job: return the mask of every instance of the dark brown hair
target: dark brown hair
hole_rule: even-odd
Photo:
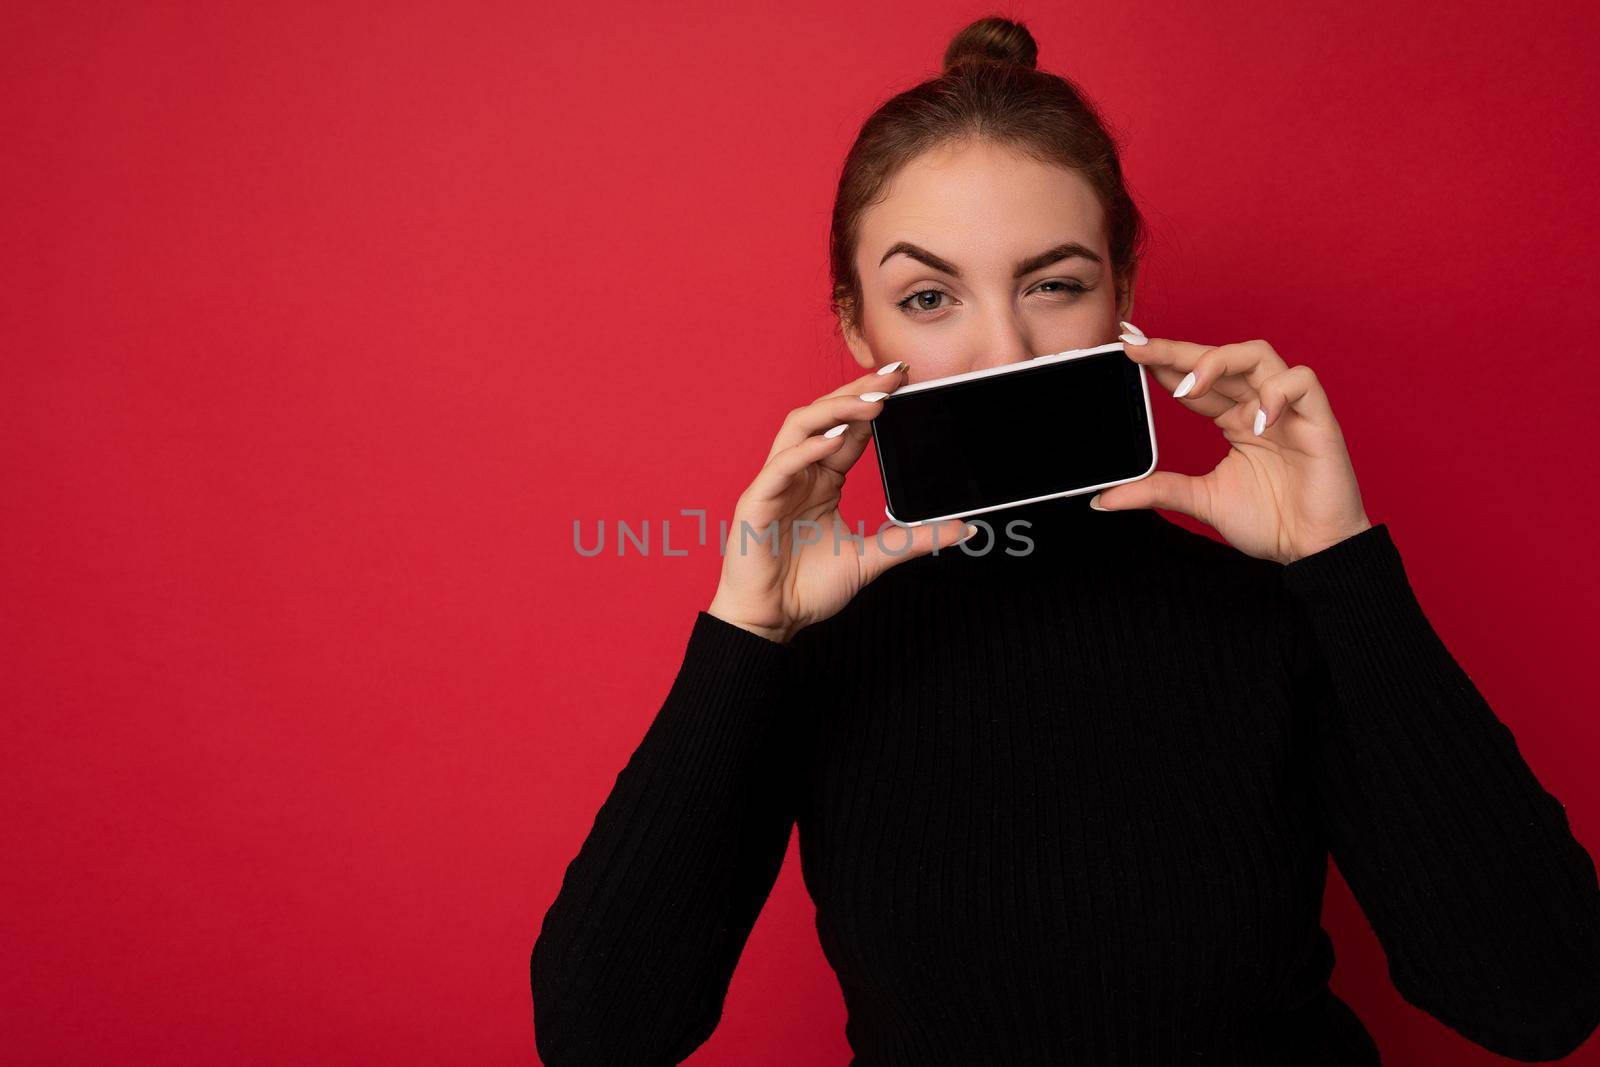
[[[1115,141],[1096,108],[1069,78],[1036,69],[1037,45],[1025,25],[998,16],[977,20],[958,32],[945,50],[942,73],[887,100],[865,121],[844,162],[834,204],[830,235],[831,305],[841,324],[859,326],[862,294],[854,262],[861,214],[885,192],[896,171],[925,151],[976,137],[1011,147],[1035,159],[1079,171],[1095,189],[1105,209],[1117,304],[1120,309],[1131,290],[1145,238],[1143,219],[1125,187]]]

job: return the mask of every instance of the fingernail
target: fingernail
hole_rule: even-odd
[[[1122,320],[1119,324],[1126,332],[1139,337],[1145,337],[1144,332],[1134,325]]]
[[[1253,429],[1253,433],[1257,436],[1261,435],[1264,429],[1266,420],[1266,414],[1263,408],[1259,408],[1255,417]]]
[[[897,370],[903,366],[904,361],[896,360],[880,368],[877,373],[881,375],[891,373]]]
[[[835,438],[842,434],[847,428],[848,424],[839,424],[826,431],[823,436],[826,438]]]
[[[1134,346],[1142,346],[1148,344],[1148,339],[1141,334],[1124,333],[1119,335],[1119,339],[1127,345]]]
[[[963,534],[957,543],[970,538],[978,532],[978,528],[974,524],[968,523],[963,526]]]
[[[1191,371],[1186,375],[1172,395],[1176,398],[1181,398],[1187,395],[1190,390],[1196,382],[1196,377],[1195,373]]]
[[[884,399],[889,393],[878,391],[873,391],[860,396],[861,401],[874,402]]]
[[[1089,499],[1089,507],[1095,510],[1106,512],[1113,510],[1111,509],[1100,507],[1098,503],[1101,497],[1101,493],[1096,493]]]

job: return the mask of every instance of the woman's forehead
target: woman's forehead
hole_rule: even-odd
[[[1021,249],[1036,251],[1045,246],[1076,243],[1103,254],[1105,247],[1103,211],[1093,202],[1081,212],[1058,210],[1010,217],[1003,211],[938,214],[910,212],[887,213],[863,227],[857,257],[875,267],[896,244],[909,243],[942,255],[947,251],[982,248],[1005,253],[997,258],[1010,259]]]
[[[1104,252],[1106,214],[1092,186],[1080,173],[1007,152],[947,153],[911,161],[889,184],[884,195],[863,213],[859,229],[858,261],[874,268],[885,251],[899,241],[911,242],[948,258],[990,259],[1009,265],[1016,257],[1036,252],[1041,243],[1076,242]]]

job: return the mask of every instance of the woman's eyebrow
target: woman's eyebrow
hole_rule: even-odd
[[[1103,261],[1093,250],[1077,242],[1065,242],[1024,260],[1017,264],[1013,278],[1019,278],[1061,260],[1075,257],[1084,258],[1099,265]],[[961,277],[959,270],[949,262],[929,251],[909,242],[900,241],[889,248],[880,261],[880,266],[895,254],[903,254],[933,269],[957,278]]]

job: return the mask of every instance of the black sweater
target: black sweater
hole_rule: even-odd
[[[857,1065],[1377,1065],[1380,1056],[1360,1020],[1328,987],[1334,952],[1319,919],[1330,852],[1385,949],[1392,981],[1405,999],[1481,1046],[1521,1061],[1557,1058],[1580,1046],[1600,1021],[1600,896],[1593,862],[1499,720],[1423,615],[1385,523],[1288,565],[1256,559],[1146,510],[1095,512],[1078,496],[988,514],[996,539],[986,556],[951,548],[892,567],[834,617],[779,645],[700,611],[666,702],[614,783],[541,926],[530,960],[536,1047],[548,1066],[677,1064],[714,1032],[734,968],[798,825],[803,880],[815,904],[820,945],[841,983]]]

